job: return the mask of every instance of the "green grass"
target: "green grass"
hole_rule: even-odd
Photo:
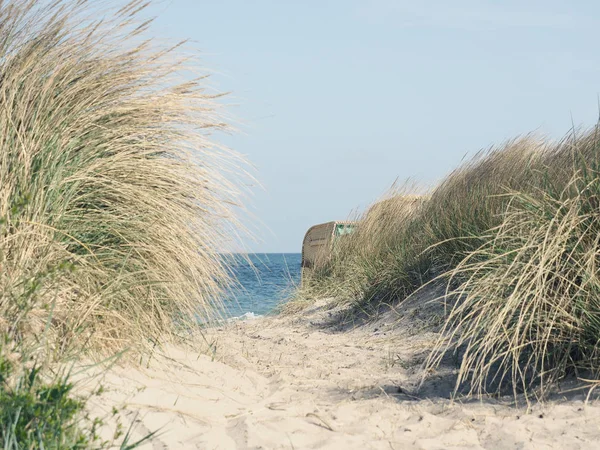
[[[4,351],[0,359],[0,445],[5,449],[69,449],[98,448],[102,445],[95,431],[99,421],[90,421],[83,423],[85,401],[76,397],[73,393],[73,386],[68,380],[68,376],[59,376],[49,380],[43,380],[41,368],[34,365],[30,367],[20,367],[11,362]]]
[[[36,449],[99,449],[118,448],[125,450],[136,448],[153,437],[158,431],[151,432],[137,441],[131,443],[131,433],[133,425],[126,432],[119,424],[110,440],[102,440],[99,430],[104,425],[102,419],[90,417],[86,409],[86,405],[91,395],[102,395],[102,386],[86,396],[81,395],[73,381],[71,372],[62,368],[57,371],[49,369],[46,360],[38,361],[35,354],[15,345],[15,341],[6,336],[0,347],[0,447],[7,450]],[[117,409],[113,409],[113,414],[117,413]]]

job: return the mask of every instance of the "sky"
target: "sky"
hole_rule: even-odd
[[[599,114],[600,54],[597,47],[600,22],[600,1],[506,1],[301,0],[164,0],[151,11],[157,15],[153,32],[170,39],[191,38],[191,45],[201,51],[203,65],[213,72],[209,82],[215,90],[231,92],[223,101],[238,132],[216,138],[243,155],[254,165],[254,174],[263,187],[255,187],[249,201],[253,239],[245,239],[246,250],[257,252],[300,252],[304,233],[314,224],[347,218],[352,211],[364,210],[396,181],[412,180],[424,188],[434,185],[466,158],[478,151],[530,132],[558,140],[574,126],[593,126]]]

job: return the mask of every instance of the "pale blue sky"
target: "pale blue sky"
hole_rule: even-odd
[[[210,84],[221,90],[234,92],[225,102],[230,103],[229,114],[237,119],[241,133],[221,140],[246,156],[255,166],[264,190],[255,189],[250,208],[260,222],[254,229],[259,242],[248,242],[249,250],[271,252],[299,252],[305,230],[313,224],[344,218],[355,208],[363,208],[383,193],[395,179],[413,179],[429,186],[457,166],[465,155],[531,130],[557,139],[570,130],[572,117],[576,125],[593,125],[597,119],[600,88],[600,58],[597,39],[600,26],[600,1],[463,1],[323,0],[319,1],[213,0],[168,0],[153,8],[160,14],[153,31],[169,38],[191,38],[203,54],[204,65],[215,71]]]

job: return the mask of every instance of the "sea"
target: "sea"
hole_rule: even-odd
[[[231,271],[236,283],[227,294],[225,300],[225,316],[229,318],[250,319],[275,313],[278,306],[286,302],[300,283],[301,271],[301,253],[255,253],[253,254],[239,254],[233,255],[233,260],[229,263]]]

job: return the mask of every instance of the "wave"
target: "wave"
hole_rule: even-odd
[[[233,317],[227,319],[227,322],[231,322],[244,321],[255,320],[259,318],[263,317],[263,315],[252,313],[254,312],[247,312],[239,316]]]

